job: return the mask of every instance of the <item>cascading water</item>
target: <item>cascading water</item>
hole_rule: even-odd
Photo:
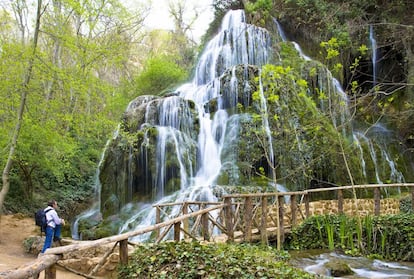
[[[158,127],[157,165],[158,173],[155,185],[161,186],[165,184],[165,168],[166,141],[162,139],[175,133],[177,137],[183,133],[179,123],[179,117],[174,113],[179,107],[179,103],[172,103],[172,98],[180,98],[190,100],[194,102],[197,112],[199,124],[199,133],[197,140],[198,159],[197,164],[198,168],[194,175],[185,171],[185,167],[181,160],[185,150],[177,150],[183,141],[174,139],[177,157],[180,162],[180,176],[181,186],[179,192],[166,197],[164,191],[158,190],[158,202],[175,200],[176,201],[193,200],[216,201],[216,196],[211,192],[222,167],[221,154],[223,146],[237,137],[237,118],[230,119],[225,109],[229,107],[235,107],[237,103],[238,89],[236,85],[238,81],[234,66],[239,65],[263,65],[268,61],[270,46],[270,39],[267,31],[246,23],[245,15],[242,10],[229,12],[224,18],[220,31],[208,44],[200,59],[195,72],[195,78],[191,83],[183,85],[176,90],[177,96],[167,98],[163,103]],[[154,221],[154,211],[145,206],[146,213],[139,212],[126,221],[120,231],[130,230],[132,225],[139,216],[147,215],[138,224],[136,228],[150,224]],[[226,100],[220,96],[220,84],[219,79],[227,69],[232,69],[232,76],[229,96],[236,96]],[[213,99],[217,99],[217,109],[213,118],[205,108],[206,104]],[[174,208],[170,214],[172,216],[177,213],[178,208]],[[141,236],[136,240],[143,240],[147,236]],[[190,119],[190,112],[185,119]],[[229,122],[233,126],[227,128]],[[192,161],[189,157],[185,161]],[[271,146],[271,138],[269,140]]]
[[[351,256],[337,252],[332,252],[315,250],[315,251],[312,250],[307,253],[303,254],[301,252],[291,252],[294,259],[290,261],[292,265],[303,269],[312,274],[317,274],[325,278],[347,278],[354,279],[369,278],[384,279],[395,278],[406,279],[413,278],[414,274],[414,264],[411,262],[392,262],[375,259],[367,259],[369,258]],[[333,276],[331,273],[331,267],[325,264],[329,262],[340,262],[347,265],[352,270],[353,274],[344,276]],[[298,257],[296,257],[296,253],[297,253]]]
[[[372,25],[370,25],[369,33],[369,37],[371,45],[372,53],[372,67],[373,83],[373,87],[375,87],[377,82],[377,43],[375,37],[374,30]]]
[[[388,139],[393,138],[389,131],[378,123],[366,129],[374,131],[371,136],[365,134],[358,131],[351,131],[353,140],[360,153],[360,160],[363,176],[368,179],[366,167],[366,162],[365,153],[369,154],[369,160],[373,166],[375,180],[368,182],[373,183],[382,184],[381,173],[387,182],[391,182],[401,183],[405,180],[403,175],[396,167],[396,165],[387,151]],[[332,117],[335,127],[343,127],[342,132],[345,137],[348,133],[344,127],[346,122],[351,121],[350,114],[348,107],[348,97],[342,88],[338,80],[333,77],[330,71],[326,70],[326,80],[330,80],[333,82],[319,83],[322,85],[333,86],[334,90],[327,88],[320,88],[321,91],[332,92],[336,96],[330,96],[328,100],[333,100],[338,99],[334,107],[340,108],[338,117]],[[371,24],[369,35],[372,51],[373,79],[374,86],[376,85],[377,61],[377,46],[373,28]],[[300,46],[296,42],[292,42],[300,57],[307,61],[312,61],[312,59],[304,54]],[[280,23],[275,19],[273,19],[279,34],[284,42],[287,42],[286,36]],[[320,105],[323,110],[325,105],[322,101]],[[318,76],[325,76],[321,72]],[[364,147],[368,151],[364,153]],[[388,178],[385,174],[389,174]]]
[[[84,219],[94,220],[97,224],[101,219],[102,217],[100,213],[101,202],[100,197],[101,185],[99,179],[99,174],[100,166],[103,161],[106,148],[110,142],[108,139],[106,146],[98,164],[97,172],[96,172],[94,181],[95,181],[94,187],[95,191],[94,196],[95,196],[94,203],[88,210],[80,214],[71,225],[71,233],[73,239],[81,239],[82,237],[79,232],[78,228],[79,224],[79,220]],[[119,128],[114,132],[114,137],[116,137],[118,132]]]
[[[278,39],[273,38],[267,30],[248,24],[243,10],[236,10],[226,13],[218,33],[207,45],[198,62],[193,81],[183,85],[167,96],[139,96],[129,104],[120,127],[120,132],[105,151],[97,185],[102,185],[99,207],[94,213],[102,213],[104,219],[108,217],[122,233],[155,223],[155,212],[152,203],[192,201],[214,201],[232,185],[263,186],[281,191],[295,190],[280,184],[274,185],[273,175],[265,174],[270,178],[254,185],[255,171],[266,164],[272,168],[278,167],[283,179],[277,181],[286,181],[282,175],[305,178],[295,180],[289,185],[303,189],[307,187],[305,179],[310,173],[304,170],[294,173],[290,169],[306,167],[321,157],[318,150],[329,137],[324,137],[330,130],[341,131],[341,137],[354,139],[360,158],[363,175],[368,181],[370,172],[368,166],[375,165],[376,174],[375,181],[381,181],[378,158],[389,165],[389,181],[404,180],[385,148],[371,148],[366,134],[364,138],[350,128],[352,120],[349,110],[347,96],[337,81],[326,67],[304,55],[298,44],[292,44],[305,64],[313,67],[317,78],[313,91],[325,93],[323,97],[312,97],[311,89],[296,105],[288,103],[293,99],[288,91],[281,95],[277,105],[269,104],[261,77],[262,67],[272,59],[272,42],[289,44],[278,22],[273,20],[278,27]],[[314,124],[304,127],[312,114],[327,121],[322,121],[323,128]],[[257,125],[264,134],[260,145],[252,130]],[[318,129],[327,129],[315,138],[323,144],[315,148],[311,144]],[[178,213],[179,207],[174,207],[167,213],[173,217]],[[286,131],[282,129],[294,131],[292,137],[282,138]],[[276,116],[282,118],[286,126],[275,122]],[[149,234],[135,239],[141,241],[147,239]],[[321,159],[322,170],[329,165]],[[268,153],[268,160],[264,160],[263,149]],[[258,100],[253,100],[254,93],[258,94]],[[308,100],[314,98],[316,106]],[[294,80],[292,90],[297,87]],[[259,115],[260,121],[253,121]],[[84,214],[81,218],[89,217]]]
[[[238,10],[229,13],[224,17],[221,29],[217,35],[207,44],[206,48],[201,57],[196,69],[195,78],[190,85],[184,85],[176,90],[182,98],[193,100],[197,107],[200,123],[200,132],[198,136],[198,146],[200,161],[200,166],[190,186],[195,186],[202,185],[209,186],[214,184],[221,167],[220,153],[222,149],[228,118],[222,98],[220,98],[220,88],[218,79],[225,71],[241,64],[247,65],[249,64],[261,66],[268,61],[270,45],[270,39],[267,31],[246,23],[245,15],[242,10]],[[204,105],[213,98],[218,98],[218,109],[211,121],[210,113],[204,111]],[[232,84],[237,83],[237,79],[233,71],[232,80]],[[234,86],[229,90],[236,91],[237,87]],[[229,106],[235,106],[237,100],[233,99],[234,103]],[[231,92],[233,96],[238,96],[237,92]]]

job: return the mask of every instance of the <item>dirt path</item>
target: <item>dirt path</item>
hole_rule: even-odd
[[[25,217],[19,214],[13,215],[5,215],[1,216],[0,225],[0,271],[3,271],[13,269],[28,263],[36,258],[36,255],[32,255],[25,252],[23,243],[26,238],[33,235],[39,235],[39,228],[34,223],[34,219]],[[62,279],[73,279],[84,278],[77,275],[57,269],[57,278]],[[41,274],[40,279],[45,277]]]

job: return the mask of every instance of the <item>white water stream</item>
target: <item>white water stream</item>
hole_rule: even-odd
[[[298,252],[292,252],[293,257],[291,263],[295,266],[301,268],[310,273],[325,276],[329,278],[369,279],[385,279],[390,278],[409,279],[414,278],[414,263],[410,262],[394,262],[379,260],[374,260],[362,257],[354,257],[334,252],[330,252],[315,250],[309,250],[311,251]],[[338,277],[333,276],[330,269],[326,264],[331,261],[339,262],[349,266],[353,273],[352,275],[349,275]]]
[[[372,53],[372,64],[373,82],[373,86],[371,87],[375,87],[377,82],[377,43],[375,37],[373,26],[371,24],[369,31],[369,37],[371,45]]]

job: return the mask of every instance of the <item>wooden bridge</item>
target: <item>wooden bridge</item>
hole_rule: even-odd
[[[128,245],[130,239],[138,235],[151,234],[151,238],[157,243],[168,239],[179,241],[188,239],[201,240],[213,242],[245,242],[260,241],[266,244],[273,239],[277,242],[278,249],[283,241],[285,232],[312,215],[311,206],[316,200],[314,194],[318,193],[319,197],[324,193],[330,193],[331,213],[347,213],[346,205],[351,201],[352,207],[357,213],[380,215],[387,199],[381,198],[381,193],[393,188],[411,195],[411,204],[414,211],[414,183],[400,183],[395,184],[358,185],[315,189],[303,191],[224,195],[221,202],[200,202],[188,201],[181,203],[156,204],[156,224],[134,231],[92,241],[84,241],[70,245],[47,249],[45,253],[34,261],[17,269],[0,272],[0,278],[16,279],[21,278],[38,278],[40,272],[45,271],[45,278],[52,279],[56,278],[56,263],[66,254],[71,252],[109,244],[113,244],[101,260],[89,274],[79,274],[87,278],[92,278],[119,244],[119,263],[128,264]],[[358,204],[368,200],[372,203],[368,211]],[[178,213],[171,216],[172,208]],[[365,195],[366,199],[354,199]]]

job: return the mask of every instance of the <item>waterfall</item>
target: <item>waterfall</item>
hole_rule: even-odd
[[[276,25],[279,35],[284,43],[285,42],[287,41],[287,38],[284,31],[281,26],[277,19],[273,18],[273,20]]]
[[[270,129],[268,116],[267,103],[264,95],[262,82],[261,78],[259,78],[259,82],[260,102],[262,114],[262,119],[263,127],[264,127],[268,142],[268,147],[267,151],[269,159],[271,166],[269,167],[273,168],[275,167],[274,162],[274,153],[272,141],[272,137]],[[272,177],[273,180],[276,177]]]
[[[367,177],[366,168],[366,162],[368,158],[372,164],[375,174],[375,183],[379,184],[383,184],[383,179],[397,183],[403,183],[405,180],[403,175],[396,167],[395,162],[391,158],[386,148],[388,143],[386,140],[389,138],[389,131],[380,125],[378,124],[371,128],[373,135],[369,137],[363,133],[356,131],[353,132],[354,142],[358,147],[360,151],[361,156],[360,156],[363,169],[363,173],[365,177]],[[364,146],[370,155],[367,159],[364,155]],[[383,136],[384,140],[380,138]]]
[[[277,19],[273,18],[273,20],[277,28],[279,35],[284,43],[288,41],[284,31]],[[300,46],[297,42],[293,41],[292,42],[292,43],[299,54],[301,58],[302,58],[307,61],[311,61],[312,59],[308,56],[304,54]]]
[[[371,45],[372,53],[372,65],[373,71],[372,69],[373,79],[373,87],[377,86],[376,85],[377,79],[377,45],[374,33],[373,27],[374,26],[370,25],[369,33],[369,37]]]
[[[313,60],[310,57],[304,54],[300,46],[297,42],[291,42],[293,43],[295,48],[298,52],[300,56],[301,57],[305,60],[308,61]]]
[[[253,65],[262,66],[268,61],[271,43],[269,34],[266,30],[246,23],[244,11],[236,10],[226,14],[219,32],[207,45],[199,60],[198,64],[195,70],[195,77],[190,83],[184,84],[176,89],[176,96],[168,97],[168,101],[162,101],[159,111],[157,149],[157,174],[153,182],[157,190],[157,202],[160,203],[174,200],[178,202],[188,200],[211,201],[217,201],[217,197],[213,193],[213,189],[216,184],[216,180],[223,166],[221,155],[224,146],[236,140],[238,133],[238,124],[241,116],[235,116],[230,119],[226,109],[236,107],[239,94],[237,85],[239,81],[236,74],[235,65]],[[184,99],[194,102],[198,117],[199,125],[199,133],[197,137],[197,168],[191,168],[195,173],[187,173],[183,162],[192,159],[183,157],[184,151],[179,147],[185,145],[185,140],[179,139],[186,133],[184,129],[194,120],[188,120],[186,125],[179,124],[182,117],[178,116],[179,103],[178,99]],[[176,153],[180,167],[181,186],[178,192],[168,195],[164,191],[166,171],[166,143],[171,141],[171,137],[174,138]],[[148,225],[154,222],[155,210],[145,205],[140,211],[132,215],[123,225],[119,231],[122,232]],[[220,83],[219,79],[226,70],[230,70],[231,74],[229,98],[225,100],[220,94]],[[211,99],[216,99],[218,108],[213,115],[206,109],[206,105]],[[178,213],[179,208],[175,206],[169,214],[173,216]],[[133,240],[145,240],[149,235],[145,235]],[[185,113],[185,119],[190,119],[190,113]],[[273,150],[270,146],[270,157],[273,158]],[[147,122],[149,121],[152,112],[148,112]],[[250,85],[246,84],[243,90],[248,90]],[[270,135],[269,125],[267,125],[268,135]],[[247,75],[249,71],[245,70],[243,75]],[[271,147],[271,137],[269,137],[269,144]],[[158,99],[150,102],[160,102]],[[242,79],[248,81],[247,76]],[[267,119],[263,117],[264,124]],[[148,111],[152,106],[148,105]],[[227,126],[231,123],[231,127]]]
[[[385,180],[400,183],[405,181],[404,176],[396,167],[395,163],[391,158],[387,150],[387,142],[383,142],[390,138],[389,131],[378,123],[367,129],[373,131],[371,136],[369,136],[357,131],[350,131],[352,135],[353,141],[360,154],[360,162],[362,169],[363,176],[367,179],[367,171],[366,169],[367,159],[372,162],[374,168],[376,183],[380,184],[384,183],[379,175],[386,172],[390,174]],[[346,123],[351,121],[348,96],[343,89],[339,81],[333,77],[330,71],[326,69],[325,73],[319,72],[319,77],[327,81],[320,83],[320,90],[330,93],[328,108],[321,99],[320,106],[321,108],[330,112],[334,126],[338,128],[342,127],[342,133],[345,138],[349,132],[346,128]],[[377,61],[377,46],[374,34],[373,26],[371,25],[369,35],[372,51],[373,77],[373,84],[376,85]],[[277,19],[273,19],[278,31],[280,37],[282,38],[283,42],[287,42],[286,35]],[[292,42],[300,57],[307,61],[314,61],[304,54],[299,44],[295,42]],[[364,158],[364,153],[363,146],[365,146],[369,153],[369,158]],[[387,165],[388,171],[380,167],[380,163]],[[337,110],[330,110],[333,106]],[[297,139],[299,145],[301,140]],[[377,159],[381,156],[381,160]],[[383,138],[385,140],[379,140]],[[326,86],[326,88],[321,87]]]
[[[224,18],[219,33],[209,42],[200,58],[193,83],[197,85],[205,85],[210,82],[219,77],[225,70],[229,69],[233,66],[243,64],[249,64],[261,66],[267,62],[269,57],[270,43],[270,38],[268,32],[264,29],[246,23],[245,14],[243,10],[235,10],[227,13]]]
[[[90,208],[86,211],[82,212],[82,213],[75,217],[75,219],[71,225],[71,234],[73,239],[82,239],[82,237],[79,233],[78,227],[79,225],[79,221],[83,219],[90,219],[95,220],[97,223],[102,217],[100,213],[101,202],[100,197],[101,185],[99,179],[99,174],[100,166],[104,159],[105,150],[106,150],[111,140],[107,140],[104,150],[101,155],[98,165],[97,170],[94,177],[94,190],[95,190],[94,194],[95,198],[94,197],[94,202]],[[118,135],[119,125],[113,136],[114,139]]]
[[[354,135],[358,140],[359,143],[360,141],[359,139],[363,140],[366,144],[367,148],[368,148],[369,152],[372,162],[374,165],[375,174],[376,182],[377,184],[381,184],[383,183],[379,176],[377,155],[375,150],[373,142],[366,136],[364,134],[357,132],[355,132]]]
[[[220,153],[222,149],[228,117],[221,98],[218,99],[218,109],[212,120],[209,113],[204,111],[204,105],[210,100],[219,96],[220,88],[218,79],[226,69],[232,69],[231,88],[231,96],[235,96],[233,107],[236,104],[238,95],[236,86],[237,80],[234,67],[241,64],[249,64],[261,66],[267,62],[269,57],[270,43],[270,37],[266,30],[246,23],[245,15],[243,10],[236,10],[227,13],[224,18],[219,32],[207,45],[202,55],[196,68],[196,74],[194,79],[191,84],[185,84],[176,90],[182,98],[190,99],[196,103],[199,115],[200,123],[200,132],[198,138],[198,149],[200,153],[200,166],[198,171],[192,181],[191,186],[197,186],[199,185],[210,186],[215,184],[215,180],[221,168],[221,164]]]
[[[219,31],[206,46],[194,71],[194,78],[166,96],[139,96],[129,104],[123,118],[123,131],[128,135],[115,136],[110,151],[112,156],[104,166],[102,171],[108,190],[102,193],[102,206],[98,204],[104,215],[117,214],[122,217],[115,217],[120,233],[154,224],[156,214],[152,204],[157,203],[192,201],[215,201],[228,189],[222,186],[245,185],[258,176],[253,173],[263,166],[264,148],[272,167],[279,165],[281,177],[296,176],[299,172],[304,178],[296,179],[295,187],[305,188],[306,178],[312,175],[305,167],[314,160],[319,146],[310,146],[316,133],[322,143],[328,138],[317,129],[341,131],[344,139],[352,139],[360,159],[363,175],[367,180],[373,164],[376,183],[381,183],[384,161],[389,166],[386,180],[404,180],[384,146],[373,142],[368,134],[352,131],[352,120],[347,95],[328,69],[318,62],[305,55],[297,43],[288,41],[279,23],[274,19],[280,38],[294,47],[303,64],[314,70],[316,76],[313,90],[323,96],[311,96],[311,90],[300,92],[296,107],[291,105],[288,91],[280,94],[286,102],[280,105],[270,104],[265,95],[266,84],[261,78],[261,67],[272,60],[271,36],[267,30],[248,24],[243,10],[232,10],[225,15]],[[317,114],[329,127],[310,126],[304,127],[304,120]],[[287,186],[264,180],[256,184],[288,192]],[[294,128],[294,137],[285,136],[286,142],[281,146],[275,144],[278,133],[282,134]],[[292,112],[282,117],[286,127],[277,122],[278,113],[287,111],[279,107],[288,107]],[[252,128],[263,129],[264,140],[257,143]],[[176,206],[164,212],[173,218],[179,213],[180,208]],[[133,239],[137,241],[143,241],[149,238],[148,234]],[[295,162],[286,160],[287,156],[295,156]],[[296,81],[292,80],[293,88],[297,87]],[[260,121],[254,121],[259,113]],[[322,159],[321,168],[326,167]],[[249,137],[244,142],[243,136]]]
[[[324,92],[328,92],[329,96],[329,105],[325,104],[323,100],[320,101],[320,107],[330,113],[332,116],[333,124],[337,127],[342,127],[343,135],[346,135],[346,123],[349,122],[350,116],[348,105],[349,101],[347,96],[338,80],[332,76],[332,73],[327,69],[324,70],[326,71],[317,73],[323,81],[319,83],[319,89]],[[304,53],[300,45],[296,41],[291,41],[291,42],[301,58],[309,62],[315,62],[312,58],[304,54]],[[273,18],[273,22],[274,22],[277,28],[280,37],[281,37],[283,42],[288,42],[284,31],[277,19]],[[336,109],[332,109],[333,106]]]
[[[354,133],[353,136],[353,141],[354,143],[357,147],[359,151],[360,159],[362,167],[362,171],[363,175],[366,179],[367,175],[366,170],[366,164],[364,156],[364,152],[360,141],[356,133]]]

